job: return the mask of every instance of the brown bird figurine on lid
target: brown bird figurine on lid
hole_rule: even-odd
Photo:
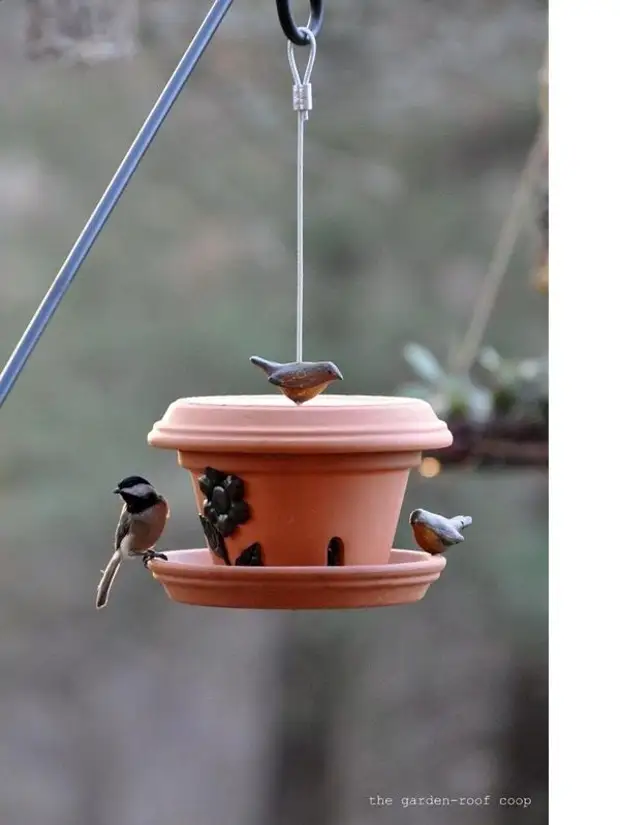
[[[410,514],[409,521],[412,528],[414,539],[422,550],[433,555],[441,554],[450,547],[465,540],[461,531],[472,524],[472,517],[460,515],[451,518],[447,518],[422,509],[416,509]]]
[[[296,404],[301,405],[321,393],[332,381],[344,379],[337,366],[333,363],[328,361],[314,362],[293,362],[285,363],[273,362],[257,356],[251,356],[250,361],[264,371],[268,377],[268,381],[279,389],[286,396]]]

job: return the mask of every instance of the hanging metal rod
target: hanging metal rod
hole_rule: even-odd
[[[214,0],[211,8],[170,78],[70,252],[0,375],[0,407],[2,406],[74,279],[89,252],[126,188],[129,182],[190,76],[232,4],[233,0]]]

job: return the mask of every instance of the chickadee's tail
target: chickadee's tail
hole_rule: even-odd
[[[96,599],[96,608],[101,609],[107,605],[109,592],[122,561],[122,557],[119,551],[115,551],[107,565],[97,588]]]

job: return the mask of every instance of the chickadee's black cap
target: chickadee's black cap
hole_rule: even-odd
[[[113,492],[116,494],[120,493],[122,490],[129,489],[137,485],[142,484],[151,486],[149,481],[144,478],[140,476],[134,475],[125,478],[118,484],[116,488]]]

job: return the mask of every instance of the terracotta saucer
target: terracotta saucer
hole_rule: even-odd
[[[391,550],[389,565],[326,567],[243,567],[215,565],[207,548],[167,551],[168,561],[154,560],[148,564],[155,579],[159,580],[172,600],[189,605],[259,609],[331,609],[376,607],[416,602],[423,598],[431,584],[438,579],[446,564],[444,556],[432,556],[421,551]]]

